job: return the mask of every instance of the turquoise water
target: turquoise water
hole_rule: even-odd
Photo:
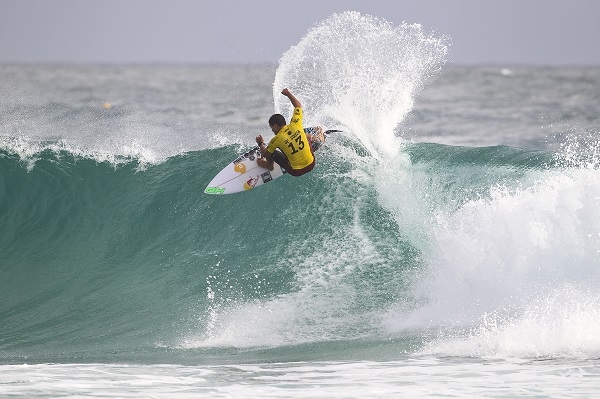
[[[592,397],[598,391],[600,223],[600,190],[598,124],[598,68],[462,67],[444,65],[448,41],[425,35],[417,26],[394,26],[351,13],[334,16],[314,28],[276,65],[142,66],[0,66],[0,78],[10,94],[0,100],[0,395],[104,397],[437,397]],[[270,113],[289,111],[277,89],[290,85],[305,105],[307,124],[321,123],[344,131],[333,134],[319,153],[315,171],[300,178],[283,177],[272,184],[239,195],[213,196],[202,194],[205,186],[222,167],[253,144],[254,135],[265,134]]]
[[[425,267],[424,248],[429,245],[421,236],[413,242],[409,236],[428,233],[397,222],[402,215],[379,204],[373,186],[351,179],[351,164],[335,163],[330,154],[322,157],[319,170],[305,179],[285,179],[279,184],[248,193],[217,199],[202,194],[203,186],[235,152],[235,148],[225,147],[182,154],[140,172],[132,160],[117,166],[64,152],[43,151],[37,155],[35,165],[29,172],[17,155],[2,152],[2,221],[3,285],[2,289],[3,351],[4,359],[45,361],[72,357],[110,360],[114,353],[137,358],[136,351],[151,351],[159,362],[165,350],[213,346],[238,347],[291,345],[354,339],[385,340],[389,334],[382,331],[380,313],[401,300],[412,300],[406,275]],[[489,196],[494,184],[520,184],[526,171],[543,173],[553,159],[547,154],[501,147],[474,149],[415,143],[405,148],[419,178],[445,173],[435,181],[438,211],[451,212],[468,202]],[[466,167],[469,176],[459,176]],[[265,198],[275,206],[265,207]],[[492,153],[495,165],[488,163]]]

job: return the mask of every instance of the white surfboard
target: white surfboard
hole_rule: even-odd
[[[261,167],[257,163],[257,159],[260,155],[260,148],[256,146],[238,157],[221,170],[211,181],[204,191],[207,194],[229,194],[247,191],[268,183],[288,173],[277,164],[275,162],[273,171]],[[315,127],[305,128],[305,132],[313,134],[320,139],[319,147],[324,143],[326,135],[337,130],[331,130],[325,131],[319,126]]]

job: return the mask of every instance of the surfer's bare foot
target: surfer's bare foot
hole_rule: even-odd
[[[324,132],[322,127],[321,126],[317,126],[315,130],[316,130],[316,132],[315,134],[319,141],[324,142],[325,140]]]

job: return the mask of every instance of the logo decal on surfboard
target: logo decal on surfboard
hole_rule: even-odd
[[[247,190],[253,189],[259,181],[259,176],[258,176],[250,178],[248,181],[247,180],[244,184],[244,189]]]
[[[242,174],[246,172],[247,169],[245,164],[241,162],[239,162],[234,164],[234,170],[237,172]]]
[[[225,192],[225,188],[215,187],[208,187],[205,189],[205,193],[210,194],[224,194]]]
[[[262,172],[261,176],[263,183],[266,183],[272,181],[273,179],[272,175],[271,175],[270,171],[267,171],[263,173]]]
[[[244,160],[248,160],[253,161],[256,159],[257,153],[261,153],[258,147],[255,147],[241,155],[232,162],[235,164],[239,163]]]

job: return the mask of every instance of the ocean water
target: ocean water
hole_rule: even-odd
[[[600,388],[600,67],[460,66],[445,62],[452,40],[428,34],[420,26],[395,24],[354,13],[341,13],[313,26],[275,65],[0,65],[0,134],[0,397],[303,397],[593,398]],[[286,178],[244,194],[213,196],[203,194],[204,187],[221,168],[253,144],[256,134],[270,135],[266,121],[272,113],[291,111],[279,89],[287,86],[297,94],[305,107],[305,123],[340,129],[319,152],[315,171],[298,179]]]

